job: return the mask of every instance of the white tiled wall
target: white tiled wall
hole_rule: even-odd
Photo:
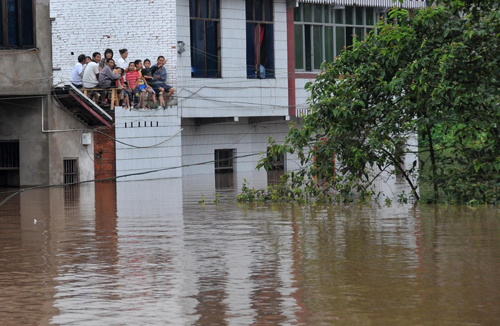
[[[191,78],[189,0],[178,0],[177,5],[177,22],[178,40],[186,43],[186,52],[178,56],[178,77],[183,89],[178,89],[180,95],[179,106],[183,117],[237,117],[260,116],[288,116],[287,48],[286,31],[286,0],[274,0],[274,25],[276,78],[259,80],[246,78],[246,25],[245,0],[221,0],[221,72],[222,78]]]
[[[260,123],[251,124],[238,122],[228,123],[213,124],[201,126],[183,126],[182,148],[184,165],[193,163],[213,161],[215,149],[235,149],[237,158],[235,161],[235,171],[240,172],[249,171],[253,171],[262,155],[256,155],[245,157],[241,157],[252,154],[265,153],[266,151],[268,138],[272,137],[278,142],[282,142],[289,129],[288,121],[278,121],[274,122]],[[198,166],[185,168],[183,170],[183,175],[196,174],[214,173],[215,164],[211,163]],[[293,162],[297,162],[295,157],[287,157],[287,165],[288,169],[299,166]]]
[[[121,142],[116,142],[116,162],[117,176],[144,172],[159,169],[163,171],[129,177],[121,179],[126,181],[135,180],[142,180],[164,178],[180,177],[183,174],[180,168],[182,159],[181,158],[182,153],[181,146],[180,118],[177,117],[177,112],[172,109],[165,110],[145,111],[133,111],[117,109],[115,115],[116,138]],[[132,146],[141,147],[136,148]]]

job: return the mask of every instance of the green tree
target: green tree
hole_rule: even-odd
[[[331,63],[324,64],[316,80],[305,87],[312,93],[309,101],[311,112],[303,121],[302,128],[292,127],[283,145],[273,144],[269,157],[283,152],[296,153],[304,166],[302,170],[286,173],[280,186],[283,200],[298,198],[302,200],[332,200],[339,196],[344,199],[354,192],[363,195],[369,194],[370,186],[379,175],[374,171],[384,170],[400,173],[409,185],[415,198],[431,201],[492,203],[500,199],[500,13],[494,1],[447,1],[442,4],[422,9],[410,14],[407,10],[395,8],[390,13],[389,23],[381,23],[362,41],[357,41]],[[421,159],[408,166],[402,165],[402,155],[415,152]],[[419,147],[409,146],[409,139],[418,135]],[[263,158],[258,167],[268,167],[271,159]],[[299,197],[288,196],[300,188]],[[337,170],[334,174],[333,156],[337,162]]]

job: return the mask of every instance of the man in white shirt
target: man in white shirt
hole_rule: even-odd
[[[71,74],[71,81],[74,86],[78,88],[82,88],[82,78],[81,74],[83,69],[83,63],[85,60],[85,56],[86,55],[82,54],[78,56],[78,62],[74,67]]]
[[[98,78],[99,74],[99,63],[101,59],[101,54],[98,52],[94,52],[92,56],[92,60],[87,66],[84,71],[82,81],[84,89],[85,88],[96,88],[99,86],[99,82]]]

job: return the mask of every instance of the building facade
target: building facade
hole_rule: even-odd
[[[157,56],[162,55],[167,59],[168,83],[176,89],[174,99],[169,102],[167,110],[149,111],[129,111],[118,108],[115,113],[116,149],[116,175],[121,176],[159,170],[155,173],[135,175],[130,178],[143,179],[225,171],[252,171],[260,157],[257,153],[265,153],[269,136],[283,142],[292,120],[300,125],[300,117],[307,113],[307,93],[303,87],[318,74],[322,61],[330,61],[352,43],[353,37],[363,37],[387,11],[394,4],[389,0],[338,1],[324,0],[157,0],[138,0],[130,7],[126,1],[77,1],[51,0],[54,84],[68,83],[71,70],[79,54],[103,53],[106,48],[113,49],[115,59],[119,57],[118,49],[127,49],[131,60],[148,58],[154,64]],[[401,5],[411,8],[425,7],[425,2],[408,0]],[[285,157],[282,169],[296,162],[295,157]]]
[[[0,123],[0,186],[13,186],[59,184],[69,180],[77,181],[90,180],[94,178],[93,152],[91,148],[82,145],[82,133],[88,133],[92,139],[92,129],[85,123],[67,111],[52,98],[52,41],[49,0],[15,1],[1,0],[0,45]]]

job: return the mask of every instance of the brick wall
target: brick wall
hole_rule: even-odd
[[[78,55],[83,53],[90,56],[94,52],[99,52],[103,55],[106,48],[111,48],[114,52],[115,61],[120,57],[118,50],[124,48],[128,49],[130,60],[149,58],[154,64],[158,55],[163,55],[167,60],[168,83],[175,86],[176,82],[176,7],[175,0],[83,0],[50,0],[50,14],[52,20],[53,67],[62,69],[54,71],[54,84],[69,82],[72,68],[77,61]]]
[[[102,179],[116,176],[116,145],[115,141],[111,138],[105,135],[109,135],[115,139],[115,128],[100,127],[93,130],[99,131],[105,134],[104,135],[98,132],[94,132],[94,153],[95,159],[94,163],[95,173],[95,179]]]

